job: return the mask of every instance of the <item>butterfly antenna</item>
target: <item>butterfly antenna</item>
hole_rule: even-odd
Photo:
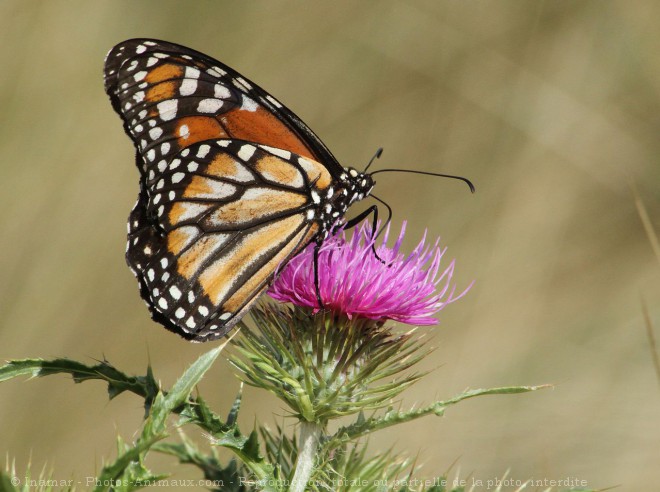
[[[379,148],[369,162],[365,168],[363,172],[364,173],[366,173],[369,168],[373,163],[376,159],[380,158],[383,152],[383,148]]]
[[[471,192],[473,193],[476,191],[474,186],[471,181],[466,178],[460,176],[429,172],[412,170],[400,169],[380,169],[371,173],[372,176],[378,173],[389,172],[400,172],[417,174],[448,178],[460,180],[466,183],[469,187]]]

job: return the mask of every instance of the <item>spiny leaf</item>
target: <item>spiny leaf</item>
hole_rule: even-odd
[[[378,430],[433,414],[439,416],[443,415],[446,408],[467,399],[485,395],[523,393],[551,387],[553,385],[541,385],[537,386],[517,386],[469,390],[448,400],[435,402],[419,409],[407,411],[396,411],[391,409],[382,417],[372,417],[368,419],[360,418],[353,424],[340,428],[325,444],[326,449],[330,450],[357,438]]]
[[[108,382],[108,394],[111,399],[125,391],[129,391],[143,397],[148,406],[157,393],[158,386],[149,370],[146,376],[128,376],[105,361],[92,366],[64,358],[53,359],[55,360],[31,359],[13,360],[0,367],[0,381],[5,381],[16,377],[27,376],[31,378],[48,376],[55,374],[70,374],[76,383],[94,379]]]

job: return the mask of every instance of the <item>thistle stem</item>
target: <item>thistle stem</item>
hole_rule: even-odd
[[[295,472],[293,476],[291,486],[289,492],[304,492],[307,488],[307,484],[312,474],[319,441],[322,431],[322,426],[316,422],[301,421],[299,441],[299,450],[297,459]]]

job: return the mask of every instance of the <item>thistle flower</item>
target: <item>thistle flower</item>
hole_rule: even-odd
[[[400,252],[406,226],[405,221],[393,248],[388,247],[389,225],[385,230],[381,241],[372,237],[370,224],[365,224],[354,232],[350,239],[344,229],[325,240],[320,249],[318,262],[319,290],[325,309],[351,317],[359,317],[382,321],[389,319],[413,325],[432,325],[438,323],[433,315],[466,294],[471,285],[455,296],[455,286],[452,282],[455,263],[453,259],[441,272],[440,263],[447,248],[439,248],[439,239],[431,246],[427,244],[426,233],[408,256]],[[287,264],[269,291],[270,296],[279,301],[318,310],[314,272],[314,244],[311,244]],[[373,253],[372,246],[376,249],[378,257]]]

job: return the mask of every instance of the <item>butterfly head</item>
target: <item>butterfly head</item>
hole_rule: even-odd
[[[370,174],[361,172],[353,168],[346,168],[346,172],[343,177],[348,183],[349,201],[349,205],[355,202],[363,199],[369,195],[373,189],[375,182]]]

